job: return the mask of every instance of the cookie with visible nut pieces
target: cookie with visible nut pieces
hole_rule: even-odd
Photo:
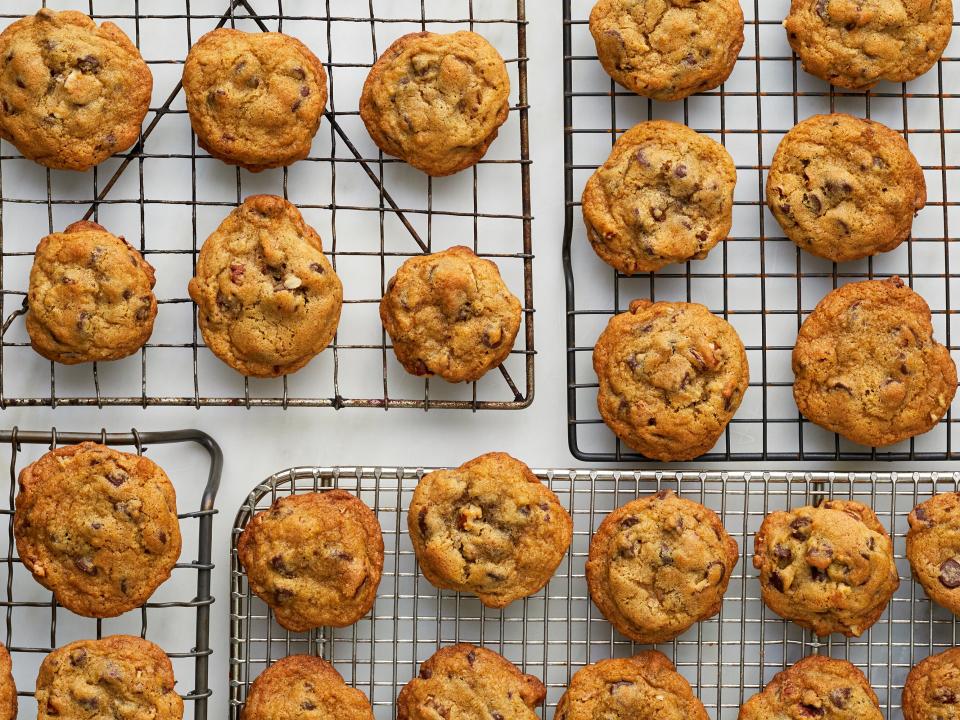
[[[930,720],[936,718],[943,720],[957,720],[957,705],[960,701],[960,648],[951,648],[926,658],[912,668],[908,675],[903,689],[901,702],[904,720]]]
[[[925,590],[930,599],[960,616],[960,493],[944,493],[935,496],[917,505],[908,516],[909,529],[906,539],[906,554],[911,566],[913,576]]]

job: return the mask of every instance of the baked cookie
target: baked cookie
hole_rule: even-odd
[[[899,584],[899,576],[894,562],[892,541],[871,509],[855,501],[843,500],[827,500],[816,507],[808,506],[788,511],[778,511],[767,515],[755,537],[754,567],[759,570],[763,602],[777,614],[823,636],[835,632],[849,636],[860,636],[879,619]]]
[[[319,657],[306,655],[287,656],[273,664],[258,676],[250,688],[242,715],[242,720],[271,720],[301,718],[352,720],[375,720],[368,698],[361,691],[347,685],[341,676],[331,664]]]
[[[289,165],[308,156],[327,103],[327,78],[323,65],[310,49],[296,38],[276,32],[247,32],[221,27],[202,36],[188,53],[183,72],[183,86],[191,124],[201,147],[213,156],[230,164],[241,166],[253,172]]]
[[[782,140],[773,159],[766,186],[767,203],[788,238],[801,248],[815,255],[837,262],[855,260],[894,249],[910,236],[914,217],[926,204],[926,185],[922,169],[902,136],[882,124],[837,113],[810,117],[794,127]]]
[[[906,539],[906,554],[911,566],[913,576],[924,589],[930,599],[960,616],[960,496],[956,493],[944,493],[935,496],[917,506],[908,516],[909,529]]]
[[[879,707],[878,698],[863,673],[848,661],[817,655],[806,657],[775,675],[762,691],[749,699],[740,709],[738,720],[768,720],[772,718],[804,718],[817,717],[826,720],[881,720],[884,716]]]
[[[17,691],[12,673],[12,663],[9,653],[4,645],[0,644],[0,720],[16,720],[18,707]]]
[[[54,233],[42,239],[36,249],[29,282],[26,327],[33,349],[47,359],[65,364],[117,360],[139,351],[151,336],[158,308],[153,289],[155,282],[154,270],[134,248],[96,223],[83,221],[68,226],[63,233]]]
[[[702,455],[714,446],[740,405],[749,381],[749,367],[743,344],[732,326],[700,304],[634,300],[629,311],[613,316],[596,343],[593,355],[593,365],[599,380],[598,405],[602,419],[622,441],[648,458],[665,461],[689,460]]]
[[[9,25],[0,35],[0,137],[12,143],[26,157],[50,168],[84,171],[129,148],[137,142],[152,94],[153,76],[137,48],[118,26],[108,21],[98,27],[90,17],[77,11],[57,12],[43,7],[35,15],[25,17]]]
[[[620,633],[639,643],[654,644],[675,638],[695,624],[718,613],[733,570],[739,557],[738,544],[726,532],[718,516],[703,505],[675,495],[673,491],[663,490],[654,495],[632,501],[615,510],[605,518],[591,540],[586,570],[586,577],[591,597],[602,614]]]
[[[495,652],[468,644],[459,644],[440,649],[421,665],[419,676],[409,681],[400,692],[396,704],[397,720],[435,720],[439,718],[501,718],[505,720],[537,720],[535,709],[546,697],[546,688],[537,677],[523,674],[511,663]]]
[[[298,209],[283,198],[266,195],[250,196],[227,217],[201,248],[194,277],[189,284],[189,294],[198,307],[198,320],[205,343],[216,356],[243,375],[258,377],[276,377],[296,372],[328,346],[336,333],[343,302],[343,285],[323,252],[321,239],[314,229],[305,223]]]
[[[486,153],[508,116],[510,83],[505,64],[497,50],[480,35],[465,30],[450,34],[412,33],[399,38],[379,58],[366,79],[360,99],[360,115],[371,137],[381,150],[432,176],[450,175],[476,164]]]
[[[867,90],[880,81],[905,82],[924,74],[939,60],[951,36],[953,16],[952,0],[792,0],[790,12],[784,23],[790,45],[801,60],[806,71],[834,85],[857,90]]]
[[[389,282],[380,304],[380,318],[392,341],[397,358],[408,372],[418,376],[437,375],[450,382],[476,381],[491,369],[499,366],[511,353],[521,322],[522,306],[505,284],[495,263],[478,257],[468,247],[456,246],[444,251],[408,259]]]
[[[174,690],[175,682],[172,664],[161,648],[147,640],[127,635],[114,635],[98,640],[82,640],[57,648],[44,658],[37,675],[35,696],[38,708],[37,720],[83,720],[108,717],[147,718],[158,720],[181,720],[184,712],[184,702]]]
[[[421,569],[427,580],[437,587],[475,594],[487,607],[502,608],[516,600],[533,594],[545,586],[554,573],[571,543],[573,526],[572,519],[553,492],[542,483],[525,464],[504,453],[490,453],[474,459],[453,470],[437,470],[426,475],[418,482],[407,516],[410,537]]]
[[[889,279],[850,283],[835,290],[823,298],[801,326],[791,362],[795,376],[793,394],[800,412],[809,420],[856,443],[869,446],[886,446],[926,432],[936,425],[949,408],[957,388],[957,371],[948,349],[934,340],[930,309],[924,299],[895,276]]]
[[[58,603],[76,614],[99,618],[114,617],[142,605],[171,574],[182,550],[174,487],[162,469],[149,459],[89,442],[55,449],[24,468],[19,474],[19,491],[15,502],[14,532],[19,558],[40,584],[53,592]]]
[[[710,250],[727,237],[732,224],[734,188],[737,178],[734,160],[723,146],[683,125],[669,121],[660,120],[641,123],[620,136],[608,159],[588,180],[582,196],[582,210],[589,241],[599,257],[614,268],[627,275],[658,270],[668,265],[706,257]]]
[[[739,0],[612,0],[598,0],[591,13],[589,27],[596,44],[598,57],[604,69],[617,82],[635,93],[658,100],[678,100],[720,86],[731,74],[744,41],[744,18]]]
[[[372,609],[383,569],[384,547],[381,528],[376,516],[360,499],[345,491],[337,490],[280,497],[268,510],[256,514],[240,535],[237,544],[238,557],[253,592],[271,607],[279,624],[290,631],[302,632],[323,626],[344,627],[354,624]]]
[[[910,670],[903,689],[901,702],[904,720],[930,720],[936,718],[943,720],[957,720],[960,716],[960,648],[952,648],[938,654],[927,657]]]

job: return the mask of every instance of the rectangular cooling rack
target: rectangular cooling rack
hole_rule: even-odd
[[[549,690],[542,718],[550,720],[572,674],[589,662],[632,654],[639,648],[612,630],[590,601],[583,571],[592,532],[611,510],[637,497],[669,488],[716,511],[739,546],[741,558],[733,573],[720,615],[697,625],[676,640],[657,647],[674,661],[714,719],[735,720],[739,706],[786,666],[813,652],[849,660],[868,675],[887,718],[899,717],[900,693],[909,669],[926,656],[956,645],[958,627],[952,613],[929,602],[921,588],[912,582],[904,548],[908,514],[917,503],[936,493],[960,490],[960,473],[683,473],[558,470],[537,472],[574,517],[574,536],[571,551],[545,589],[500,611],[487,609],[471,596],[436,590],[419,572],[406,529],[406,511],[422,468],[297,468],[275,474],[256,487],[240,509],[234,527],[231,563],[230,718],[239,718],[249,685],[269,663],[294,653],[317,653],[333,663],[346,680],[369,696],[378,719],[393,718],[393,700],[421,663],[442,646],[467,641],[498,651],[523,670],[541,678]],[[277,625],[266,605],[252,594],[236,559],[236,538],[255,512],[266,509],[277,497],[335,487],[357,494],[378,514],[385,540],[384,573],[373,612],[352,627],[293,634]],[[858,639],[837,636],[821,639],[778,617],[762,605],[756,571],[752,567],[753,536],[767,512],[816,503],[824,497],[853,499],[871,506],[892,535],[901,585],[880,621]]]
[[[596,405],[597,383],[591,360],[594,342],[613,314],[625,311],[633,298],[701,302],[734,325],[748,349],[751,385],[733,422],[705,461],[812,460],[944,460],[954,458],[960,445],[960,415],[952,410],[932,432],[881,450],[859,447],[802,419],[792,398],[791,352],[802,320],[828,291],[845,282],[898,274],[931,304],[936,337],[956,352],[959,348],[955,305],[960,277],[960,250],[955,242],[960,216],[956,191],[959,175],[960,86],[958,32],[941,61],[929,73],[907,84],[882,83],[868,93],[838,90],[805,73],[790,48],[781,24],[789,9],[790,0],[740,0],[746,17],[745,45],[730,79],[718,89],[676,103],[655,103],[615,85],[599,65],[587,22],[594,0],[564,0],[565,169],[566,220],[564,254],[567,288],[568,429],[570,450],[579,460],[607,462],[644,459],[619,442],[600,420]],[[831,110],[871,118],[904,133],[925,171],[929,201],[914,223],[914,237],[890,253],[838,266],[803,252],[785,237],[764,203],[765,173],[781,137],[801,119]],[[672,119],[721,141],[734,157],[739,173],[731,235],[704,259],[633,277],[618,274],[595,256],[586,239],[579,199],[589,175],[605,161],[618,135],[647,119]]]
[[[195,430],[121,433],[30,432],[16,429],[0,432],[0,445],[9,457],[9,490],[7,502],[0,508],[0,516],[6,516],[6,549],[0,573],[0,584],[7,589],[0,599],[5,621],[3,641],[10,653],[18,688],[20,717],[36,717],[37,711],[33,696],[34,683],[40,663],[49,651],[72,641],[116,634],[138,635],[160,644],[172,660],[178,691],[184,700],[187,719],[205,720],[211,690],[208,676],[210,607],[214,601],[211,591],[211,573],[214,566],[211,555],[214,504],[222,468],[222,452],[210,436]],[[49,449],[87,441],[97,442],[140,454],[148,453],[159,464],[170,468],[174,459],[186,456],[190,445],[196,446],[208,457],[209,471],[184,478],[172,477],[177,492],[183,544],[181,558],[170,577],[143,607],[115,618],[99,620],[82,618],[57,605],[51,592],[40,586],[17,558],[13,532],[13,511],[19,471]],[[195,512],[182,509],[197,506]]]
[[[44,0],[44,6],[84,10],[99,22],[114,21],[138,44],[155,77],[155,93],[139,145],[86,174],[51,172],[22,158],[7,142],[0,143],[0,317],[5,318],[0,355],[0,407],[24,405],[170,405],[307,406],[395,408],[514,409],[528,406],[534,390],[531,222],[529,171],[525,0]],[[203,344],[186,290],[201,243],[242,199],[258,192],[282,195],[298,206],[318,232],[345,286],[345,303],[338,335],[330,348],[293,376],[273,380],[245,379],[214,357]],[[379,152],[367,134],[358,112],[359,91],[374,60],[400,35],[417,31],[451,32],[471,28],[488,38],[505,58],[512,86],[509,118],[483,162],[452,177],[433,179]],[[288,168],[253,174],[227,166],[198,149],[185,108],[180,79],[188,49],[202,34],[222,25],[249,31],[282,31],[302,39],[325,62],[331,99],[310,157]],[[21,315],[34,248],[42,237],[81,218],[95,219],[117,235],[125,235],[157,269],[159,312],[153,336],[142,351],[122,361],[70,367],[50,363],[32,352]],[[513,293],[522,298],[524,322],[513,352],[501,368],[475,383],[456,385],[409,376],[396,360],[378,315],[378,304],[387,282],[405,258],[461,244],[496,262]],[[0,28],[37,8],[36,0],[6,0],[0,10]]]

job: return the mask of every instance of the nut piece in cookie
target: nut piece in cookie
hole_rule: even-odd
[[[957,371],[948,349],[934,340],[930,309],[924,299],[895,276],[888,279],[849,283],[825,296],[802,324],[791,361],[795,377],[793,392],[799,411],[809,420],[856,443],[869,446],[887,446],[928,431],[937,424],[949,408],[957,388]]]
[[[89,442],[55,449],[21,470],[14,514],[14,533],[19,557],[40,584],[53,592],[58,603],[78,615],[101,618],[113,617],[143,605],[163,582],[169,578],[181,552],[181,540],[174,487],[162,469],[149,459]]]
[[[591,598],[605,618],[622,634],[637,642],[653,644],[676,638],[696,623],[718,613],[739,553],[737,542],[728,535],[716,513],[700,504],[663,490],[654,495],[634,500],[615,510],[605,518],[591,540],[586,575]]]
[[[654,271],[671,264],[705,258],[711,249],[727,237],[732,224],[734,191],[737,175],[733,159],[723,146],[681,124],[661,120],[641,123],[620,136],[608,159],[588,180],[582,198],[582,210],[589,240],[598,257],[624,274]]]
[[[83,171],[134,145],[149,107],[153,83],[152,74],[136,47],[120,28],[108,21],[99,26],[87,15],[74,11],[57,12],[43,7],[37,13],[12,23],[0,35],[0,137],[11,142],[26,157],[50,168]]]
[[[195,276],[189,283],[189,294],[198,307],[198,319],[204,341],[216,356],[243,375],[258,377],[275,377],[296,372],[327,347],[336,333],[343,302],[342,284],[323,252],[321,239],[314,229],[305,223],[298,209],[283,198],[265,195],[250,197],[230,214],[204,244],[199,254]]]
[[[58,648],[45,657],[37,674],[35,695],[38,708],[37,720],[73,720],[121,717],[160,720],[181,720],[184,713],[183,699],[174,691],[175,679],[171,661],[160,647],[148,640],[126,635],[112,635],[99,640],[81,640]]]
[[[0,643],[0,720],[16,720],[18,707],[17,691],[12,673],[12,664],[10,655],[6,647]]]
[[[461,31],[450,34],[414,33],[401,37],[383,53],[371,70],[365,82],[360,100],[360,115],[371,137],[381,150],[432,176],[450,175],[476,164],[486,153],[508,116],[510,83],[504,61],[495,48],[481,36],[472,32]]]
[[[450,382],[476,381],[505,360],[512,350],[521,322],[522,306],[505,284],[495,263],[478,257],[468,247],[456,246],[442,252],[409,258],[390,281],[380,304],[380,314],[384,327],[391,338],[397,358],[408,372],[415,375],[437,375]]]
[[[213,156],[230,164],[241,166],[253,172],[290,165],[308,156],[327,103],[327,78],[323,65],[310,49],[296,38],[276,32],[247,33],[236,29],[220,28],[206,34],[191,48],[184,65],[183,84],[188,112],[200,146]]]
[[[381,528],[376,516],[361,500],[341,489],[281,497],[267,510],[256,514],[237,540],[238,557],[253,592],[271,607],[278,623],[289,631],[302,632],[323,626],[343,627],[352,625],[369,612],[374,603],[383,568],[384,550]]]
[[[899,576],[894,562],[892,541],[872,510],[858,502],[846,500],[828,500],[816,507],[806,506],[794,510],[774,512],[766,516],[756,536],[753,563],[759,571],[763,602],[775,613],[823,636],[835,632],[849,636],[860,636],[879,619],[899,585]]]
[[[910,236],[914,217],[926,204],[926,185],[922,169],[901,135],[879,123],[839,113],[811,117],[794,127],[782,140],[773,159],[766,186],[767,203],[788,238],[801,248],[813,254],[836,262],[851,261],[894,249]]]
[[[698,457],[713,447],[739,407],[749,382],[749,369],[745,349],[734,328],[700,304],[637,300],[630,304],[630,311],[613,316],[596,344],[593,355],[593,365],[599,380],[598,407],[604,422],[627,445],[649,458],[666,461],[686,460]]]
[[[731,74],[744,41],[744,19],[739,0],[669,0],[598,0],[592,9],[589,26],[596,45],[599,60],[608,74],[619,84],[640,95],[663,101],[677,100],[720,86]]]
[[[960,493],[942,493],[916,506],[908,516],[909,528],[906,539],[906,554],[911,566],[913,576],[925,590],[930,599],[960,616]]]
[[[504,453],[489,453],[468,462],[456,469],[432,471],[419,481],[408,512],[407,522],[415,553],[424,576],[435,586],[475,594],[488,607],[501,608],[516,600],[533,594],[546,585],[568,549],[572,538],[573,521],[553,492],[542,483],[525,464]]]
[[[960,700],[960,648],[953,648],[928,657],[911,669],[902,692],[902,712],[905,720],[930,720],[934,718],[952,719],[957,717],[957,705]]]
[[[153,291],[155,276],[153,267],[121,237],[116,237],[96,223],[83,221],[72,224],[62,232],[45,236],[37,246],[29,281],[26,326],[34,350],[47,359],[65,364],[115,360],[129,356],[141,349],[151,336],[157,311],[157,301]]]
[[[545,700],[546,688],[535,676],[524,674],[510,662],[495,652],[468,644],[459,644],[440,649],[420,666],[419,676],[409,681],[400,692],[396,702],[397,720],[434,720],[441,718],[491,717],[506,720],[537,720],[538,716],[534,709]]]

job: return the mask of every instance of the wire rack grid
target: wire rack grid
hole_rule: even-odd
[[[5,619],[4,643],[11,655],[20,700],[18,717],[36,717],[37,710],[32,691],[37,671],[45,655],[57,647],[76,640],[118,634],[138,635],[160,644],[170,657],[188,719],[206,720],[209,696],[208,660],[213,651],[209,639],[210,606],[215,602],[211,592],[213,515],[223,460],[221,450],[212,437],[196,430],[117,433],[85,433],[49,431],[22,431],[16,428],[0,432],[0,443],[9,455],[9,490],[7,504],[0,508],[0,516],[6,516],[7,531],[1,585],[6,588],[0,603]],[[181,510],[186,498],[198,500],[198,510],[178,513],[183,537],[182,559],[176,564],[173,574],[142,607],[116,618],[93,620],[76,616],[57,604],[52,594],[35,582],[16,554],[13,525],[18,472],[46,450],[87,441],[128,448],[140,455],[152,448],[152,458],[185,455],[187,445],[199,446],[209,459],[209,471],[191,488],[179,483],[177,490]]]
[[[655,103],[617,86],[601,69],[587,23],[593,0],[564,0],[565,176],[566,219],[564,257],[567,286],[568,435],[571,451],[580,460],[607,462],[644,459],[617,440],[603,424],[596,407],[597,381],[590,361],[594,342],[612,315],[626,310],[634,298],[702,303],[734,325],[748,350],[751,384],[733,423],[704,461],[825,460],[942,460],[956,458],[960,417],[954,409],[931,433],[881,450],[859,447],[802,419],[793,400],[790,355],[803,319],[826,293],[843,283],[898,274],[932,305],[936,338],[958,351],[955,306],[959,264],[951,230],[958,225],[957,179],[960,80],[953,71],[960,56],[957,34],[940,62],[927,74],[908,84],[882,83],[869,93],[837,90],[804,72],[791,50],[781,24],[789,9],[789,0],[743,0],[746,42],[730,79],[718,89],[675,103]],[[801,251],[785,237],[765,203],[765,174],[781,137],[798,122],[812,114],[837,111],[874,119],[903,133],[924,169],[930,202],[915,220],[913,237],[891,253],[837,266]],[[672,119],[719,140],[733,155],[738,171],[731,236],[704,259],[633,277],[616,273],[595,256],[586,238],[579,197],[590,174],[605,161],[618,136],[637,123],[649,119]]]
[[[204,405],[488,409],[517,409],[531,403],[534,389],[531,215],[529,169],[525,0],[365,0],[43,0],[45,6],[83,10],[99,21],[114,21],[138,44],[155,77],[155,95],[138,145],[86,174],[51,172],[24,160],[7,142],[0,145],[0,244],[0,317],[5,318],[0,355],[0,406]],[[220,363],[203,344],[186,290],[200,245],[234,206],[256,192],[282,195],[297,205],[320,234],[345,287],[345,303],[338,334],[330,348],[297,374],[274,380],[246,379]],[[397,36],[416,31],[450,32],[468,28],[484,34],[504,55],[511,80],[510,117],[487,155],[476,167],[449,178],[433,179],[380,152],[369,138],[357,112],[361,83],[377,57]],[[180,78],[188,49],[205,32],[222,25],[250,31],[282,31],[304,40],[325,63],[330,93],[328,109],[310,157],[288,168],[253,174],[223,164],[199,150],[186,113]],[[47,362],[32,352],[22,320],[31,258],[39,238],[83,217],[96,220],[118,235],[126,235],[157,269],[159,313],[152,338],[140,353],[121,361],[69,367]],[[523,325],[513,352],[500,368],[475,383],[456,385],[409,376],[396,360],[376,310],[388,280],[405,258],[462,244],[497,263],[508,285],[523,301]],[[12,0],[0,8],[0,28],[37,8],[31,0]]]
[[[590,662],[633,654],[638,647],[612,630],[590,601],[583,572],[593,531],[611,510],[639,496],[669,488],[716,511],[741,551],[719,615],[697,625],[675,640],[657,647],[672,659],[714,719],[734,720],[740,705],[782,669],[809,654],[817,653],[850,660],[870,678],[886,718],[899,717],[900,693],[909,669],[924,657],[955,645],[958,627],[952,614],[931,603],[911,579],[904,546],[908,512],[919,502],[936,493],[960,490],[960,473],[854,473],[617,472],[592,470],[543,470],[536,473],[554,491],[575,520],[572,548],[545,589],[500,611],[486,609],[473,597],[435,589],[420,575],[406,529],[406,512],[423,468],[295,468],[275,474],[256,487],[239,510],[234,527],[231,566],[230,717],[239,718],[250,683],[269,664],[290,654],[313,653],[330,660],[347,681],[367,693],[378,719],[392,718],[396,694],[439,647],[467,641],[498,651],[524,671],[540,677],[549,689],[541,717],[549,720],[573,673]],[[341,487],[359,496],[377,513],[384,533],[385,553],[384,573],[374,610],[352,627],[293,634],[277,626],[268,607],[252,594],[236,558],[236,539],[254,513],[266,509],[278,496]],[[763,607],[756,571],[752,568],[753,535],[770,511],[816,503],[826,497],[855,499],[872,507],[893,537],[901,584],[883,617],[860,638],[831,637],[819,639]]]

